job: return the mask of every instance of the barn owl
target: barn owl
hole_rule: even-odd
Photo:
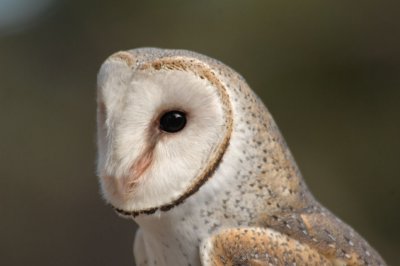
[[[317,202],[307,188],[293,158],[270,113],[240,75],[219,61],[194,52],[151,48],[142,48],[114,53],[103,63],[98,74],[97,109],[98,139],[98,172],[102,193],[106,201],[122,216],[132,218],[139,226],[134,243],[134,255],[137,265],[202,265],[206,266],[229,265],[386,265],[378,253],[357,233]]]

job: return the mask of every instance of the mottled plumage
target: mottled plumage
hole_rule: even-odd
[[[132,217],[140,227],[135,238],[134,253],[137,265],[386,265],[377,252],[351,228],[337,218],[317,202],[309,192],[297,167],[271,115],[240,75],[230,68],[216,60],[189,51],[142,48],[114,54],[102,65],[98,79],[98,144],[99,148],[98,171],[104,197],[121,215]],[[181,131],[174,133],[164,132],[159,125],[161,116],[170,110],[177,110],[187,115],[187,123]]]

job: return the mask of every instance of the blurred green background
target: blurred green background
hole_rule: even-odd
[[[393,265],[400,265],[400,180],[399,157],[400,140],[400,1],[211,1],[134,1],[0,0],[0,211],[0,265],[133,265],[132,247],[135,223],[117,217],[101,199],[95,174],[95,99],[96,77],[99,66],[106,57],[117,50],[146,46],[195,50],[221,60],[241,73],[269,107],[282,131],[314,195],[324,204],[361,233]]]

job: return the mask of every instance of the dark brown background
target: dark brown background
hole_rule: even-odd
[[[97,69],[107,56],[118,50],[144,46],[191,49],[219,59],[239,71],[263,99],[275,117],[312,191],[322,202],[366,237],[392,265],[400,265],[400,177],[399,173],[400,123],[400,6],[399,1],[223,1],[112,1],[108,0],[72,1],[52,1],[48,9],[23,24],[0,29],[0,236],[0,265],[133,265],[132,246],[135,227],[133,222],[118,218],[101,199],[95,174],[95,86]]]

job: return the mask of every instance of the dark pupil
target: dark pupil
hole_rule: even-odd
[[[171,111],[167,112],[161,117],[160,122],[160,129],[167,132],[173,133],[177,132],[181,130],[185,127],[186,123],[186,117],[185,113],[178,111]]]

